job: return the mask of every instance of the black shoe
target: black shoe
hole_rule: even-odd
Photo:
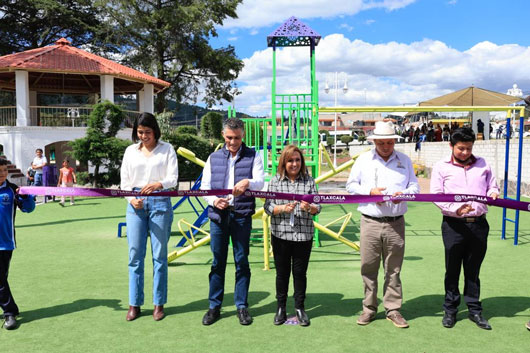
[[[15,317],[10,315],[5,317],[5,321],[3,327],[8,330],[11,330],[16,328],[17,324]]]
[[[278,307],[276,314],[274,318],[274,325],[281,325],[286,322],[287,318],[286,310],[285,307]]]
[[[210,325],[217,321],[220,317],[220,309],[219,307],[211,309],[211,307],[203,317],[202,322],[203,325]]]
[[[310,320],[306,313],[304,309],[295,309],[297,318],[300,326],[309,326],[310,324]]]
[[[487,330],[491,330],[492,328],[489,323],[482,315],[483,314],[469,314],[469,319],[475,323],[480,328]]]
[[[252,318],[249,313],[247,308],[240,308],[238,309],[237,310],[237,315],[239,319],[240,324],[243,325],[249,325],[253,322]]]
[[[442,321],[442,325],[446,328],[451,328],[455,326],[456,322],[456,314],[451,314],[447,312],[445,312]]]

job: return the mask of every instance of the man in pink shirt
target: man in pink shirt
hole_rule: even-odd
[[[451,203],[435,203],[441,210],[443,215],[442,234],[444,244],[446,269],[445,278],[445,301],[443,306],[445,313],[442,321],[443,327],[450,328],[454,326],[461,298],[458,286],[461,268],[463,265],[465,282],[464,289],[464,298],[469,310],[469,319],[477,324],[479,328],[491,330],[490,324],[482,315],[482,308],[480,300],[480,283],[479,274],[481,265],[486,253],[489,227],[486,217],[487,205],[476,202],[453,202]],[[470,128],[460,128],[455,130],[450,139],[451,156],[439,162],[433,167],[430,188],[432,193],[455,194],[471,194],[483,196],[489,196],[496,200],[499,194],[499,189],[490,167],[483,158],[475,156],[471,153],[476,136]]]

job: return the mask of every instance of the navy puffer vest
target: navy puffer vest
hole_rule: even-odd
[[[215,152],[210,155],[211,175],[211,189],[223,189],[227,187],[224,183],[225,177],[229,172],[228,168],[229,164],[230,153],[224,145],[223,148]],[[234,167],[234,185],[244,179],[252,179],[253,164],[256,154],[254,150],[249,148],[243,143]],[[241,217],[254,215],[255,211],[255,198],[241,195],[234,199],[234,212]],[[208,212],[208,216],[212,221],[221,222],[221,214],[228,211],[223,211],[209,205]]]

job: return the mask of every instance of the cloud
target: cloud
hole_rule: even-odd
[[[451,0],[446,3],[449,5],[456,5],[458,1],[456,0]]]
[[[481,42],[464,51],[457,50],[440,41],[428,39],[408,44],[393,42],[373,44],[358,40],[351,40],[340,34],[332,34],[323,38],[316,50],[316,77],[319,82],[319,97],[321,106],[334,106],[334,93],[326,94],[324,88],[326,80],[333,87],[335,80],[335,72],[338,72],[339,88],[342,88],[346,79],[349,89],[345,95],[341,89],[337,94],[338,105],[354,106],[367,104],[372,105],[400,105],[408,103],[415,103],[473,85],[503,93],[516,82],[525,92],[530,86],[530,48],[514,44],[500,45],[487,41]],[[269,48],[255,52],[250,58],[243,59],[245,66],[238,79],[238,86],[243,93],[236,98],[236,106],[239,111],[257,115],[269,115],[271,107],[272,50]],[[277,52],[277,93],[309,93],[310,72],[307,48],[279,48]]]
[[[391,11],[405,7],[417,0],[346,0],[340,1],[318,0],[269,0],[265,1],[259,0],[244,0],[242,4],[238,6],[237,11],[238,18],[226,20],[222,28],[256,28],[269,26],[282,23],[289,17],[294,15],[301,20],[315,18],[332,18],[358,14],[361,11],[377,8],[384,9]]]
[[[238,37],[236,36],[232,36],[234,37],[228,37],[227,40],[232,42],[233,41],[237,41],[238,39]]]
[[[353,31],[354,27],[346,23],[342,23],[339,27],[340,29],[344,29],[350,32]]]
[[[369,19],[364,22],[366,25],[370,25],[376,22],[376,21],[372,19]]]

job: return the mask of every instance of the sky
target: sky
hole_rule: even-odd
[[[293,15],[323,37],[316,49],[316,74],[319,85],[319,106],[334,106],[335,91],[325,94],[326,81],[333,89],[336,75],[339,88],[347,84],[349,92],[337,91],[337,106],[388,105],[415,104],[471,85],[504,93],[516,83],[525,93],[530,94],[530,38],[525,19],[529,2],[520,0],[265,0],[244,0],[237,10],[238,18],[225,21],[218,29],[218,37],[211,40],[212,46],[218,48],[231,45],[245,65],[235,83],[241,92],[233,104],[237,111],[256,116],[269,116],[271,108],[272,49],[267,47],[266,37]],[[309,49],[288,47],[277,50],[277,71],[278,93],[309,93]]]

